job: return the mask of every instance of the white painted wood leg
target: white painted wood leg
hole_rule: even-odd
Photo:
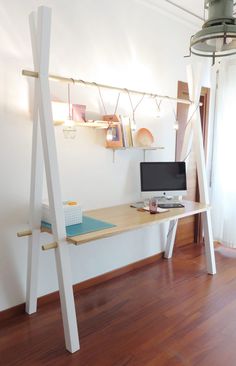
[[[29,238],[28,251],[27,278],[26,295],[26,312],[31,314],[37,311],[37,299],[38,277],[38,273],[40,250],[40,237],[41,215],[42,196],[43,186],[43,166],[44,168],[41,136],[39,122],[38,110],[39,106],[39,82],[36,78],[35,82],[34,101],[33,124],[32,149],[31,168],[30,206],[29,214],[30,212],[29,223],[32,234]],[[36,20],[36,13],[31,13],[29,18],[31,34],[32,52],[33,54],[34,66],[37,71],[38,67],[38,56],[37,43]]]
[[[28,249],[27,279],[26,296],[26,309],[25,309],[28,314],[31,314],[37,311],[37,299],[38,277],[38,273],[40,250],[40,237],[41,215],[42,196],[43,184],[43,162],[42,147],[40,139],[40,134],[38,120],[37,115],[35,118],[33,132],[32,160],[31,167],[31,182],[30,205],[30,216],[29,221],[32,234],[29,238]]]
[[[68,242],[62,242],[58,243],[58,247],[55,251],[56,262],[58,279],[60,296],[61,307],[62,311],[63,324],[65,340],[66,348],[69,352],[73,353],[80,349],[77,321],[75,309],[73,290],[72,286],[71,277],[71,267],[68,249]]]
[[[35,99],[32,153],[31,174],[30,213],[30,226],[32,233],[29,242],[28,268],[26,306],[26,310],[29,314],[35,312],[37,308],[37,291],[40,235],[41,213],[43,181],[43,162],[45,165],[50,210],[52,221],[52,231],[54,240],[59,244],[55,252],[60,295],[65,341],[67,350],[72,353],[79,349],[79,339],[71,276],[70,261],[66,239],[64,214],[60,189],[59,172],[57,159],[55,138],[52,120],[51,101],[48,77],[50,38],[51,12],[49,8],[44,7],[40,7],[38,11],[38,17],[36,25],[35,14],[31,13],[30,20],[31,37],[34,63],[35,68],[39,73],[39,78],[35,83]],[[39,124],[38,113],[40,116],[40,127]]]
[[[26,304],[25,311],[29,314],[35,313],[37,310],[37,299],[38,277],[39,255],[40,246],[39,248],[40,230],[33,230],[32,233],[31,237],[29,239],[28,252],[28,256],[27,279],[26,300]]]
[[[178,221],[179,220],[171,220],[169,226],[169,228],[167,236],[166,248],[165,250],[164,257],[168,259],[172,257],[173,250],[176,234],[177,227]]]
[[[214,246],[211,219],[210,210],[206,210],[208,211],[202,213],[203,229],[204,229],[205,249],[206,259],[207,269],[208,273],[212,275],[216,273],[216,266],[215,259]]]

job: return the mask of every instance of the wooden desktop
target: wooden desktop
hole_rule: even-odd
[[[164,258],[171,258],[174,246],[174,242],[171,238],[172,231],[177,229],[178,219],[197,214],[202,214],[204,229],[205,243],[207,266],[207,272],[210,274],[215,274],[216,270],[214,254],[214,248],[213,239],[211,233],[208,229],[208,225],[206,225],[207,215],[210,210],[210,206],[205,204],[189,201],[182,201],[185,207],[181,208],[171,208],[164,212],[155,214],[151,214],[147,211],[142,211],[127,204],[92,210],[86,211],[85,210],[84,215],[99,220],[107,222],[114,225],[113,227],[84,234],[70,237],[67,238],[67,241],[72,244],[77,245],[85,244],[92,241],[109,237],[140,228],[163,223],[168,221],[170,225],[167,235]],[[43,246],[43,249],[52,249],[57,247],[57,242]],[[44,228],[43,231],[47,231],[49,230]]]

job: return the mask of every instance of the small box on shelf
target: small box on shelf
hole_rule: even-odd
[[[108,126],[106,136],[106,147],[111,148],[115,148],[123,147],[124,143],[123,135],[120,120],[118,115],[114,114],[112,115],[104,115],[103,118],[104,121],[108,122]]]
[[[65,219],[65,226],[68,226],[77,224],[82,223],[82,209],[80,205],[77,202],[73,201],[64,201],[63,203],[63,207]],[[51,217],[50,214],[49,204],[47,203],[43,203],[42,206],[42,221],[44,221],[50,224],[52,223]]]

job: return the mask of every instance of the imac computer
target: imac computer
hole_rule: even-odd
[[[140,166],[141,190],[143,199],[152,197],[156,197],[161,200],[166,201],[164,200],[173,199],[174,202],[179,199],[179,196],[183,196],[187,194],[186,169],[185,162],[141,162]]]

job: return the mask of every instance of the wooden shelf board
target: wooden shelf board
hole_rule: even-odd
[[[87,127],[99,129],[107,129],[109,125],[107,122],[101,123],[103,122],[76,122],[75,125],[81,127]]]
[[[76,122],[75,120],[75,126],[82,127],[86,127],[100,129],[106,129],[110,126],[113,126],[117,124],[116,122],[108,123],[107,121],[103,121],[85,122]],[[54,121],[54,125],[56,126],[65,124],[64,123],[64,121]]]
[[[141,146],[133,146],[131,147],[107,147],[108,149],[117,150],[124,150],[131,149],[146,150],[151,150],[164,149],[164,147],[160,146],[147,147]]]

